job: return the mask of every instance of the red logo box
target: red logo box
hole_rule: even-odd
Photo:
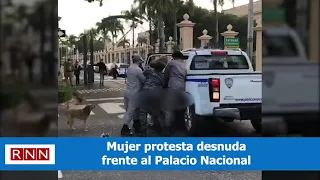
[[[26,160],[31,161],[29,160],[35,161],[39,160],[41,161],[45,161],[50,160],[50,148],[12,148],[10,149],[11,155],[10,160],[15,161],[20,160],[18,161],[24,160]]]

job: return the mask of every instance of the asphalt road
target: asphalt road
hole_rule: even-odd
[[[108,77],[105,80],[105,86],[99,88],[99,81],[94,83],[98,84],[88,88],[78,87],[79,91],[78,92],[84,96],[88,102],[96,105],[96,107],[91,114],[88,121],[89,131],[84,131],[81,122],[76,121],[74,127],[77,129],[72,131],[68,128],[63,112],[59,112],[59,119],[58,128],[59,136],[66,137],[98,137],[103,133],[108,133],[113,137],[119,137],[122,124],[122,118],[124,113],[123,100],[123,95],[125,88],[125,83],[124,79],[113,80]],[[196,179],[203,180],[261,180],[261,171],[179,171],[100,171],[63,171],[63,179],[68,180],[150,180],[192,180]],[[249,121],[227,123],[214,121],[205,127],[203,136],[216,137],[231,137],[238,136],[245,137],[260,136],[255,133]],[[185,132],[179,132],[173,136],[187,137]],[[150,136],[158,136],[154,132],[150,132]]]

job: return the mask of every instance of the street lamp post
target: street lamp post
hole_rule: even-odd
[[[247,41],[247,49],[248,55],[250,60],[252,61],[253,55],[253,18],[254,14],[253,5],[253,0],[251,0],[249,1],[248,10],[248,24]]]

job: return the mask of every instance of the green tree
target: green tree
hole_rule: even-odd
[[[119,33],[125,34],[124,33],[124,27],[120,20],[119,20],[116,18],[110,17],[106,17],[108,18],[103,18],[101,21],[102,26],[106,28],[106,30],[110,32],[112,36],[112,38],[113,48],[115,45],[115,41],[117,38]]]
[[[74,35],[69,35],[67,38],[68,45],[69,47],[74,49],[74,53],[76,53],[77,45],[77,37]]]
[[[153,43],[154,41],[155,43],[157,38],[154,38],[153,24],[155,23],[156,14],[154,8],[150,6],[144,2],[143,1],[135,0],[134,1],[134,3],[140,5],[138,6],[140,14],[140,15],[145,17],[146,20],[147,18],[149,25],[149,36],[150,44],[152,45]]]
[[[219,22],[218,9],[217,11],[218,5],[218,0],[213,0],[214,11],[215,23],[215,35],[214,33],[215,46],[218,46],[219,44]],[[222,1],[221,2],[222,4]]]
[[[164,26],[163,20],[165,19],[169,19],[174,22],[172,27],[172,31],[170,32],[173,32],[174,41],[178,42],[178,30],[176,25],[177,23],[177,13],[184,3],[184,1],[180,0],[160,0],[156,1],[148,0],[136,0],[133,2],[137,3],[140,10],[142,12],[145,14],[150,14],[148,13],[153,12],[152,16],[155,21],[153,21],[149,20],[149,24],[153,24],[156,23],[156,27],[158,27],[158,35],[160,42],[160,51],[164,51],[164,43],[165,39]],[[193,0],[187,0],[186,3],[188,7],[188,10],[189,14],[192,14],[193,12],[194,3]],[[149,31],[151,32],[151,28],[150,26]],[[150,33],[150,37],[151,37],[151,33]]]
[[[124,38],[124,40],[123,38],[120,42],[119,41],[117,46],[119,47],[123,47],[124,48],[130,46],[130,43],[128,39]]]
[[[164,22],[164,12],[168,12],[172,11],[172,1],[170,0],[156,0],[158,1],[152,0],[135,0],[135,2],[139,4],[139,6],[143,7],[147,9],[148,8],[154,10],[156,14],[158,24],[159,38],[160,42],[160,46],[159,51],[162,52],[164,51],[165,43]]]
[[[172,6],[173,18],[173,22],[176,24],[177,24],[177,15],[178,11],[182,5],[183,3],[183,1],[181,0],[172,0]],[[173,40],[176,42],[178,42],[178,37],[177,33],[178,29],[177,30],[177,25],[175,25],[173,27]]]
[[[196,23],[194,27],[194,47],[200,47],[200,42],[197,37],[202,35],[202,31],[207,28],[209,35],[214,36],[215,30],[215,16],[214,11],[210,11],[207,9],[195,6],[193,11],[193,15],[190,15],[190,20]],[[239,17],[229,14],[219,13],[219,28],[218,32],[222,32],[226,31],[227,24],[232,24],[234,30],[239,32],[240,43],[240,47],[244,49],[246,48],[247,23],[247,17]],[[165,34],[172,34],[172,27],[174,26],[174,22],[168,18],[172,16],[172,12],[164,12],[164,16],[165,18],[164,22],[165,26]],[[179,22],[183,20],[183,15],[189,11],[189,7],[185,3],[179,10],[177,14],[177,21]],[[219,34],[220,41],[219,46],[223,46],[223,37]],[[211,43],[216,41],[213,39]],[[178,38],[179,36],[179,30],[178,32]]]
[[[104,44],[104,48],[106,48],[107,44],[107,42],[111,41],[111,39],[109,35],[110,30],[108,26],[105,26],[107,25],[101,22],[97,22],[96,24],[97,28],[97,31],[101,36],[100,40],[102,40]]]
[[[147,38],[145,37],[139,37],[137,38],[138,44],[140,44],[142,47],[142,44],[147,44]]]
[[[132,30],[132,45],[134,48],[135,40],[135,28],[137,28],[137,23],[143,24],[143,21],[141,20],[147,20],[140,14],[142,13],[140,13],[138,8],[134,8],[132,5],[130,10],[128,10],[122,11],[121,14],[125,15],[123,16],[119,16],[122,18],[128,21],[129,20],[131,21],[131,25],[130,26]]]
[[[104,42],[101,40],[95,40],[93,41],[94,51],[100,51],[105,49],[104,46]]]

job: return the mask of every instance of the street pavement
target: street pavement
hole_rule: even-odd
[[[77,129],[72,131],[68,128],[63,110],[59,112],[58,132],[60,137],[99,137],[103,133],[109,133],[111,137],[119,137],[122,124],[122,120],[124,112],[123,97],[125,86],[125,79],[121,78],[114,80],[107,76],[105,78],[105,87],[99,87],[99,83],[98,74],[95,74],[95,84],[90,87],[77,87],[79,93],[84,97],[88,103],[95,104],[96,108],[90,114],[88,122],[88,132],[84,131],[83,126],[81,121],[75,121],[74,127]],[[261,171],[179,171],[99,171],[62,171],[63,175],[63,179],[70,180],[152,180],[181,180],[179,179],[190,180],[196,179],[205,180],[261,180]],[[227,123],[214,121],[204,129],[204,133],[203,136],[216,137],[231,137],[238,136],[245,137],[260,136],[255,133],[249,121]],[[178,132],[173,136],[185,137],[187,136],[185,132]],[[158,135],[150,130],[149,136],[156,136]]]

